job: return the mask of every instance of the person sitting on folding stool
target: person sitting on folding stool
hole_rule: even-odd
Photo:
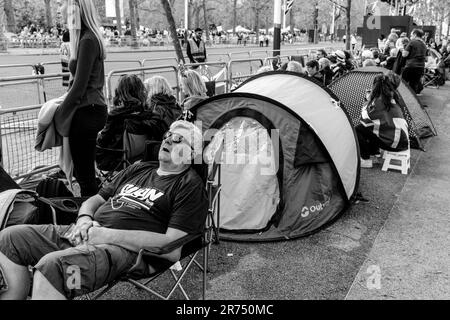
[[[380,148],[384,150],[396,152],[407,150],[409,148],[408,125],[403,115],[399,102],[399,98],[396,90],[399,86],[401,82],[401,78],[391,71],[386,75],[378,75],[374,80],[372,91],[367,91],[368,97],[365,98],[368,102],[362,109],[360,124],[355,128],[357,135],[360,148],[361,160],[361,168],[373,168],[373,163],[370,157],[380,153]]]
[[[48,299],[53,300],[71,298],[97,290],[127,272],[135,263],[140,249],[163,246],[187,235],[200,233],[204,228],[208,207],[206,191],[202,180],[191,166],[191,161],[202,154],[202,133],[194,124],[184,121],[177,121],[171,125],[170,130],[166,133],[159,152],[159,167],[149,162],[135,164],[122,171],[112,183],[100,190],[98,194],[88,199],[81,207],[76,224],[69,226],[41,225],[21,225],[9,227],[0,232],[0,267],[9,289],[0,294],[0,299],[26,299],[30,288],[30,276],[28,266],[32,266],[34,271],[32,299]],[[181,247],[163,257],[173,263],[180,259]]]

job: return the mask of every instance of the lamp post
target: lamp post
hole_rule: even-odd
[[[319,6],[318,1],[316,1],[314,15],[314,43],[317,44],[318,42],[318,24]]]
[[[281,19],[282,9],[281,11],[282,0],[274,0],[274,28],[273,53],[273,57],[278,56],[280,55],[281,35]]]

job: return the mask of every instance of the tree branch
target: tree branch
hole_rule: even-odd
[[[332,3],[338,7],[339,8],[345,11],[347,11],[347,7],[342,5],[338,3],[334,0],[326,0]]]

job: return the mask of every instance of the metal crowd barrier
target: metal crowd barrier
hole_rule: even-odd
[[[148,67],[146,66],[152,67],[162,65],[169,65],[178,66],[178,62],[177,58],[173,57],[171,58],[158,58],[146,59],[142,60],[142,67]]]
[[[227,62],[231,60],[231,54],[227,53],[207,53],[208,61],[221,62]],[[219,57],[214,60],[212,60],[216,57]]]
[[[0,95],[2,98],[2,104],[3,108],[10,108],[42,104],[51,99],[61,96],[66,92],[67,88],[62,86],[62,77],[70,74],[66,73],[56,73],[54,74],[50,74],[26,76],[6,77],[0,78]]]
[[[0,109],[0,138],[1,163],[5,170],[12,178],[16,180],[33,176],[39,172],[47,171],[57,166],[59,159],[59,148],[54,148],[43,152],[39,152],[34,149],[37,128],[38,114],[42,105],[36,105],[32,106],[7,109]]]
[[[4,76],[8,73],[8,69],[12,69],[16,70],[19,68],[23,68],[26,73],[26,74],[23,75],[31,75],[33,71],[33,64],[11,64],[7,65],[0,65],[0,74]],[[6,75],[9,76],[17,76],[17,74],[12,74],[10,75]]]
[[[291,56],[287,55],[283,55],[285,56],[268,57],[264,59],[264,65],[272,65],[272,62],[275,60],[281,60],[282,63],[291,61]]]
[[[258,58],[250,59],[244,59],[232,60],[228,62],[228,77],[227,75],[228,81],[228,92],[231,91],[232,87],[238,85],[249,78],[254,75],[257,70],[264,65],[264,60]],[[233,66],[237,64],[248,64],[249,67],[247,72],[237,74],[233,75]],[[255,68],[252,64],[258,62],[259,62],[259,66],[256,66],[256,71]]]
[[[200,72],[202,75],[206,75],[210,81],[214,81],[217,89],[217,84],[223,84],[223,91],[221,89],[215,94],[227,93],[230,86],[228,76],[228,62],[204,62],[206,63],[186,64],[185,63],[185,67],[189,67],[194,68],[198,67],[202,68]],[[213,73],[210,69],[212,68],[217,68],[217,74],[216,72],[217,79],[212,79]],[[223,80],[219,79],[223,78]]]
[[[171,87],[176,90],[178,97],[179,95],[179,89],[178,68],[170,65],[165,66],[151,67],[145,67],[125,69],[115,70],[110,71],[107,76],[106,85],[106,98],[109,105],[112,105],[113,99],[113,92],[115,87],[113,84],[113,78],[125,74],[139,74],[144,82],[146,76],[150,74],[155,74],[167,73],[172,74],[173,78],[168,78],[169,84],[171,81],[169,80],[175,80],[176,85]]]

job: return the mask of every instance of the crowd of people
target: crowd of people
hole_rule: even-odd
[[[259,69],[258,73],[276,70],[282,70],[294,72],[307,76],[325,86],[344,74],[360,67],[383,67],[390,70],[387,74],[377,76],[371,89],[367,91],[366,103],[362,108],[360,124],[356,128],[357,135],[361,153],[361,168],[369,168],[373,167],[373,157],[379,156],[382,150],[395,152],[407,150],[409,146],[408,125],[402,113],[397,91],[402,79],[419,95],[423,89],[424,76],[432,69],[437,80],[445,83],[447,70],[450,66],[450,60],[449,55],[450,45],[445,42],[438,47],[432,40],[428,44],[423,40],[424,32],[420,29],[414,29],[408,39],[406,33],[398,34],[395,29],[385,42],[384,50],[363,50],[355,56],[352,51],[337,50],[329,54],[324,50],[319,50],[316,57],[305,63],[303,57],[291,57],[290,61],[283,64],[276,60],[269,66],[264,66]],[[430,50],[434,50],[440,55],[436,57]]]
[[[361,61],[364,67],[372,65],[384,67],[402,76],[405,81],[412,87],[416,94],[420,94],[423,89],[422,83],[424,75],[431,73],[436,79],[437,84],[442,85],[446,80],[446,71],[450,66],[450,42],[446,39],[440,39],[436,41],[432,38],[427,38],[426,34],[420,29],[414,29],[411,33],[410,37],[404,32],[400,33],[393,28],[390,35],[386,38],[379,41],[379,47],[371,50],[366,50],[361,53]]]

